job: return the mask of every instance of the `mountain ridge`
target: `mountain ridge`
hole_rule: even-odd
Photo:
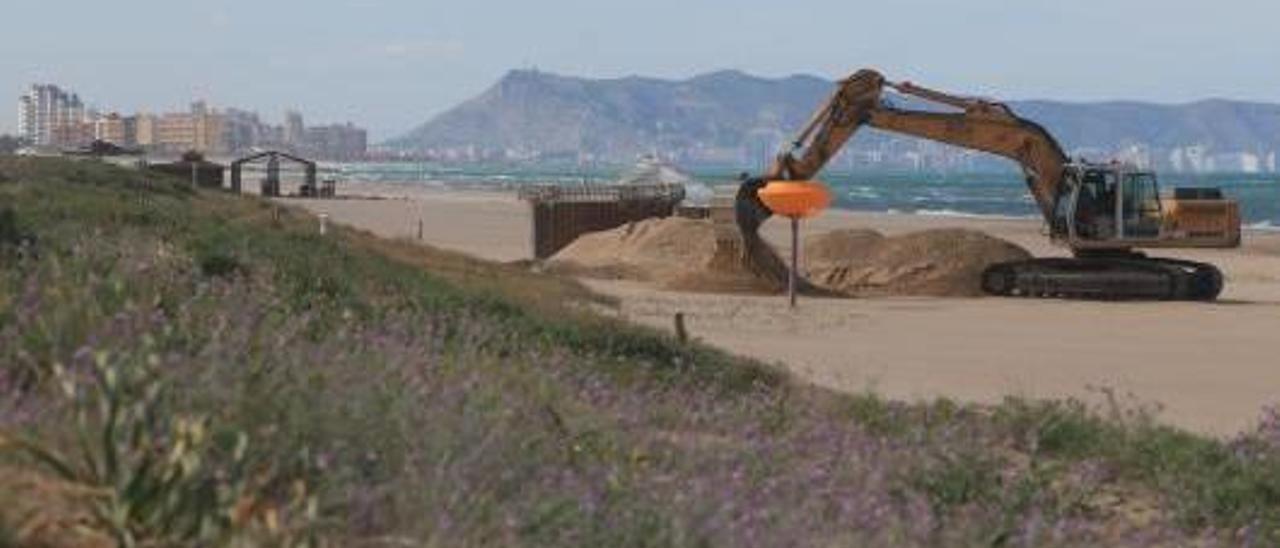
[[[387,143],[390,148],[471,158],[478,156],[520,159],[575,157],[620,161],[655,152],[681,162],[749,161],[765,150],[774,150],[802,125],[834,85],[832,81],[803,73],[769,79],[734,69],[717,70],[681,80],[637,75],[592,79],[528,69],[510,70],[491,87]],[[1164,103],[1123,99],[1100,101],[1068,101],[1048,99],[1004,100],[1018,113],[1047,127],[1068,149],[1096,156],[1138,155],[1154,165],[1175,162],[1174,154],[1191,158],[1232,155],[1235,161],[1274,162],[1280,146],[1280,104],[1215,97],[1179,103]],[[858,134],[845,161],[856,162],[874,158],[967,157],[962,151],[870,130]]]

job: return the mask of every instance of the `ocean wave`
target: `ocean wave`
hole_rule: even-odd
[[[913,214],[924,216],[956,217],[967,218],[998,219],[1016,220],[1033,219],[1039,219],[1038,215],[1026,214],[1021,215],[1015,214],[979,213],[950,209],[916,209]]]
[[[1244,228],[1251,230],[1262,231],[1280,231],[1280,226],[1277,226],[1272,220],[1265,220],[1263,221],[1251,223],[1244,225]]]
[[[892,215],[912,215],[925,216],[982,219],[1001,220],[1035,220],[1041,218],[1037,215],[1027,214],[1023,215],[1009,214],[985,213],[979,213],[950,209],[925,209],[903,210],[895,208],[887,208],[889,209],[871,212],[882,213]]]
[[[858,186],[844,189],[844,196],[851,199],[866,200],[875,200],[882,199],[883,197],[879,190],[869,186]]]
[[[987,196],[977,195],[973,196],[957,195],[935,195],[925,196],[915,195],[911,196],[900,197],[898,201],[906,200],[916,204],[927,203],[950,204],[986,204],[1020,206],[1027,203],[1031,203],[1031,200],[1012,196]]]

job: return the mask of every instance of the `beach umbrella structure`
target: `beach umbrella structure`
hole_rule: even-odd
[[[790,218],[791,229],[791,262],[788,279],[788,294],[790,306],[795,307],[798,281],[799,229],[800,219],[816,215],[830,205],[831,195],[823,183],[816,181],[787,181],[781,180],[768,182],[758,193],[761,200],[768,209],[775,214]]]

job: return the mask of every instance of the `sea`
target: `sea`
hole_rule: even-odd
[[[820,179],[830,187],[835,198],[834,207],[850,210],[915,215],[955,216],[964,217],[1038,218],[1038,212],[1019,173],[864,172],[846,173],[823,173]],[[493,165],[460,167],[421,163],[352,163],[326,166],[342,180],[349,183],[372,182],[426,185],[448,188],[512,190],[525,185],[542,184],[588,185],[609,183],[624,175],[628,168],[608,168],[592,169]],[[1280,230],[1280,174],[1178,174],[1162,173],[1157,175],[1162,189],[1181,187],[1219,187],[1228,198],[1238,200],[1246,227],[1263,230]],[[736,170],[703,168],[687,172],[694,182],[722,191],[735,185]]]

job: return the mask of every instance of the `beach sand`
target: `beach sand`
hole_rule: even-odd
[[[675,312],[684,312],[691,336],[734,353],[782,364],[802,379],[843,391],[871,391],[895,399],[946,397],[965,402],[996,402],[1007,396],[1039,398],[1075,397],[1101,406],[1110,390],[1127,406],[1160,406],[1159,419],[1201,432],[1226,436],[1253,426],[1265,407],[1280,402],[1280,233],[1247,232],[1243,247],[1236,250],[1167,250],[1169,255],[1214,263],[1224,270],[1228,281],[1219,303],[1102,302],[984,298],[942,298],[802,299],[796,311],[787,308],[783,297],[680,293],[656,290],[636,283],[592,280],[590,287],[619,299],[618,316],[669,331]],[[353,184],[351,192],[389,197],[381,200],[282,200],[383,236],[416,238],[420,220],[425,243],[501,262],[530,258],[529,210],[513,194],[451,191],[410,186]],[[846,227],[872,228],[890,234],[944,226],[977,229],[1014,242],[1042,257],[1067,253],[1049,244],[1038,221],[876,214],[832,210],[802,226],[807,233]],[[764,232],[782,252],[787,238],[786,223],[771,221]]]

